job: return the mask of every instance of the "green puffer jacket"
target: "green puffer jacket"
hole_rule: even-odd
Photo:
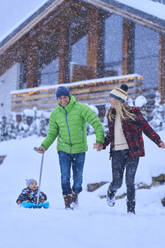
[[[100,121],[96,114],[87,106],[83,104],[76,101],[74,96],[71,96],[70,102],[66,107],[62,107],[62,106],[58,104],[57,108],[52,112],[50,117],[49,124],[49,128],[48,133],[41,145],[48,149],[51,144],[52,144],[58,135],[57,148],[58,151],[62,151],[73,154],[77,153],[86,152],[88,149],[87,143],[86,124],[87,121],[94,129],[96,134],[96,142],[104,143],[104,134],[102,126]]]

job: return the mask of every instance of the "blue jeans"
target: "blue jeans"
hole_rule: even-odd
[[[75,193],[79,194],[82,190],[82,185],[83,171],[85,159],[85,153],[69,154],[68,153],[61,151],[58,152],[59,157],[59,161],[61,173],[61,181],[62,191],[63,195],[71,194],[72,193],[72,189]],[[71,169],[72,167],[73,175],[73,187],[71,188],[70,180],[71,174]]]
[[[139,157],[133,158],[129,157],[129,150],[125,150],[113,151],[112,154],[112,173],[113,179],[112,177],[112,182],[109,187],[109,191],[115,191],[121,187],[123,179],[124,170],[126,169],[126,173],[125,175],[126,179],[127,193],[127,200],[132,202],[133,201],[135,200],[135,185],[134,187],[135,176],[139,160]]]

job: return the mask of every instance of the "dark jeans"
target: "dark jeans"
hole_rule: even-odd
[[[62,151],[58,151],[61,174],[61,181],[62,191],[63,195],[71,194],[72,193],[72,189],[77,194],[82,191],[82,183],[83,171],[85,159],[85,152],[83,153],[73,154],[69,154]],[[72,167],[73,175],[73,187],[71,188],[70,180],[71,174],[71,169]]]
[[[130,201],[134,201],[135,199],[135,188],[134,184],[135,176],[139,160],[139,157],[135,158],[131,158],[129,155],[129,150],[125,149],[127,150],[113,151],[112,154],[112,182],[109,187],[110,192],[111,191],[115,191],[120,188],[122,184],[123,178],[124,169],[126,168],[126,177],[127,195],[127,200]]]

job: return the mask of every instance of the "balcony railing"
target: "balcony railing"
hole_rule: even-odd
[[[132,74],[128,75],[110,77],[106,78],[94,79],[66,84],[63,85],[68,87],[72,95],[74,95],[78,101],[90,104],[97,105],[102,105],[107,103],[110,90],[117,86],[123,83],[127,83],[129,88],[128,93],[130,97],[134,99],[142,92],[142,87],[141,89],[143,77],[137,74]],[[56,95],[56,90],[59,85],[52,85],[50,86],[46,86],[31,88],[29,89],[19,90],[11,92],[11,110],[14,112],[21,112],[25,109],[31,109],[35,107],[39,110],[50,110],[54,109],[57,105]]]

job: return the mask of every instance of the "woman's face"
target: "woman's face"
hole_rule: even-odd
[[[112,97],[109,98],[109,103],[110,103],[112,108],[115,108],[118,101],[118,100]]]

